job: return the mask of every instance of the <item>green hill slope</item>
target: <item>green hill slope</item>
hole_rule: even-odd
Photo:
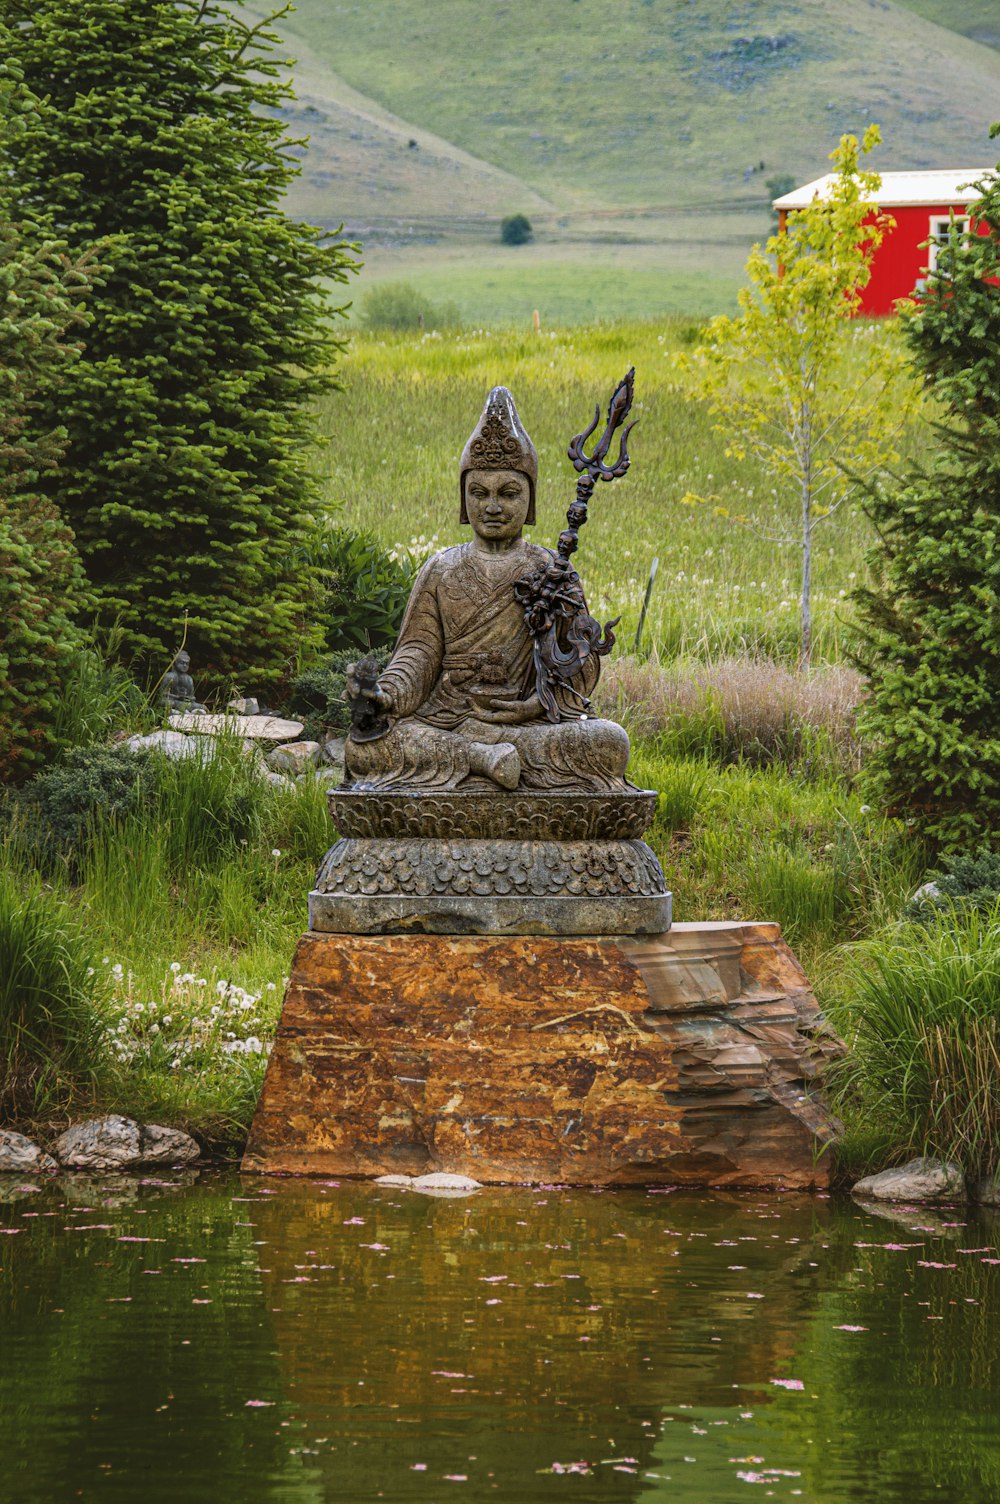
[[[547,299],[562,284],[553,268],[562,263],[614,278],[630,312],[676,305],[669,274],[699,267],[709,307],[732,293],[750,241],[768,233],[766,178],[784,172],[801,181],[820,174],[839,135],[877,120],[884,131],[878,165],[888,169],[987,164],[996,158],[987,127],[1000,110],[1000,52],[992,46],[991,18],[1000,0],[824,0],[617,0],[342,0],[297,0],[297,10],[280,23],[297,66],[298,103],[289,124],[312,138],[292,207],[320,223],[345,223],[364,243],[369,276],[402,275],[457,296],[467,312],[502,317],[512,285],[534,269]],[[494,259],[498,220],[513,209],[527,211],[538,241],[509,261]],[[517,293],[519,319],[540,294],[527,287]],[[575,314],[600,312],[600,285],[593,298]],[[500,301],[485,287],[489,271]]]

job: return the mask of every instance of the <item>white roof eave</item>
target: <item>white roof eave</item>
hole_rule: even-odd
[[[967,205],[981,197],[978,189],[970,185],[983,178],[994,174],[995,169],[988,167],[971,167],[966,169],[882,173],[882,186],[871,195],[872,201],[882,208],[946,204]],[[833,174],[827,174],[773,200],[774,209],[801,209],[807,207],[817,198],[823,199],[833,181]]]

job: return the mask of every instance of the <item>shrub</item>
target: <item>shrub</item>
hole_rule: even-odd
[[[98,1004],[101,984],[92,947],[67,903],[44,889],[38,879],[0,868],[0,1123],[16,1122],[62,1103],[75,1086],[94,1075],[99,1057],[102,1034]]]
[[[527,217],[522,213],[517,213],[506,217],[501,222],[500,237],[503,244],[511,246],[518,246],[529,242],[533,236],[533,228]]]
[[[8,802],[14,815],[17,837],[49,871],[57,861],[76,876],[97,833],[108,828],[121,833],[133,823],[153,822],[159,827],[171,872],[180,872],[186,864],[215,863],[257,834],[270,790],[236,736],[200,740],[201,755],[172,761],[154,749],[129,750],[125,745],[73,749],[62,762],[44,771]],[[121,834],[121,847],[128,849],[128,840]]]
[[[914,897],[908,909],[909,916],[916,919],[925,918],[934,913],[944,913],[957,909],[974,909],[982,912],[993,911],[1000,903],[1000,853],[983,847],[979,852],[957,854],[944,858],[941,870],[928,871],[926,882]]]
[[[872,801],[911,819],[941,851],[1000,842],[1000,545],[1000,290],[1000,176],[982,184],[984,197],[969,208],[978,230],[940,249],[936,275],[901,326],[916,363],[938,404],[938,460],[931,470],[913,470],[899,482],[869,491],[864,507],[876,526],[878,541],[868,557],[875,579],[870,589],[857,591],[863,638],[857,657],[870,678],[870,697],[860,724],[871,745],[865,777]]]
[[[359,532],[330,523],[315,530],[299,554],[319,582],[318,613],[328,648],[332,653],[366,651],[392,641],[397,636],[416,572],[416,564],[407,553],[400,557],[386,549],[372,531]]]
[[[30,128],[12,145],[10,182],[21,216],[41,226],[56,225],[75,254],[106,237],[108,269],[90,301],[86,351],[66,375],[64,397],[41,415],[67,424],[68,445],[61,475],[45,487],[73,529],[106,628],[122,623],[124,651],[160,659],[175,649],[186,616],[188,646],[208,681],[235,676],[251,661],[262,683],[279,680],[295,644],[312,631],[302,623],[310,580],[277,566],[304,532],[316,489],[307,453],[312,434],[311,399],[331,386],[330,282],[343,282],[354,265],[344,244],[287,216],[282,195],[300,167],[280,117],[290,97],[266,22],[249,24],[215,0],[4,0],[0,46],[37,97]]]
[[[81,348],[73,327],[82,323],[81,302],[90,291],[96,269],[86,259],[70,260],[60,240],[39,241],[16,223],[9,182],[11,149],[36,103],[16,82],[16,70],[6,63],[0,87],[0,463],[0,779],[23,779],[59,741],[54,729],[59,712],[62,685],[84,640],[75,620],[86,603],[83,573],[72,535],[52,503],[38,495],[42,475],[58,464],[66,438],[56,413],[47,421],[39,420],[39,407],[59,405],[61,387]]]
[[[915,1151],[956,1159],[974,1177],[1000,1169],[1000,910],[983,913],[971,910],[934,917],[928,925],[911,924],[854,948],[839,983],[840,1003],[834,1003],[834,1018],[853,1049],[839,1085],[851,1113],[880,1127],[882,1140],[901,1157]]]
[[[411,284],[404,282],[389,282],[373,287],[365,297],[362,310],[362,321],[369,329],[392,329],[397,330],[457,328],[461,322],[457,305],[451,302],[441,305],[436,304]]]
[[[151,798],[155,784],[155,770],[150,752],[133,752],[123,746],[95,746],[71,750],[61,762],[43,771],[6,803],[14,819],[17,834],[45,870],[51,870],[53,862],[62,861],[71,873],[76,871],[81,852],[94,825],[106,820],[121,821]]]

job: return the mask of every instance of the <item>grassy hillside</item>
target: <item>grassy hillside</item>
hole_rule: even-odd
[[[997,0],[825,0],[623,0],[532,0],[297,0],[297,9],[279,24],[296,64],[298,105],[289,109],[289,126],[311,139],[292,207],[315,222],[346,225],[365,247],[366,269],[358,292],[378,279],[405,277],[435,296],[445,286],[471,321],[522,320],[535,305],[555,321],[568,322],[600,313],[612,289],[616,316],[725,307],[738,285],[747,249],[768,230],[768,177],[786,173],[801,181],[819,174],[840,134],[878,120],[885,136],[878,166],[986,165],[996,158],[987,127],[1000,108]],[[498,220],[521,209],[535,226],[535,243],[497,265]],[[248,0],[247,11],[264,15],[266,0]]]

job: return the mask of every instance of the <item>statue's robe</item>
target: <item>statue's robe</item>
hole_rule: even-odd
[[[620,790],[628,786],[624,776],[629,752],[627,734],[614,723],[581,716],[582,702],[564,688],[556,692],[559,704],[573,719],[550,724],[536,700],[530,720],[518,725],[482,721],[476,694],[527,703],[534,695],[533,643],[512,588],[517,580],[551,561],[551,551],[520,539],[507,552],[487,553],[469,543],[440,552],[423,566],[414,584],[395,650],[379,682],[394,700],[394,725],[388,736],[369,743],[348,742],[347,766],[355,780],[369,788],[397,785],[453,789],[469,777],[469,745],[509,743],[516,747],[521,763],[521,786],[545,789]],[[580,696],[588,696],[599,675],[599,660],[591,656],[571,683]]]

